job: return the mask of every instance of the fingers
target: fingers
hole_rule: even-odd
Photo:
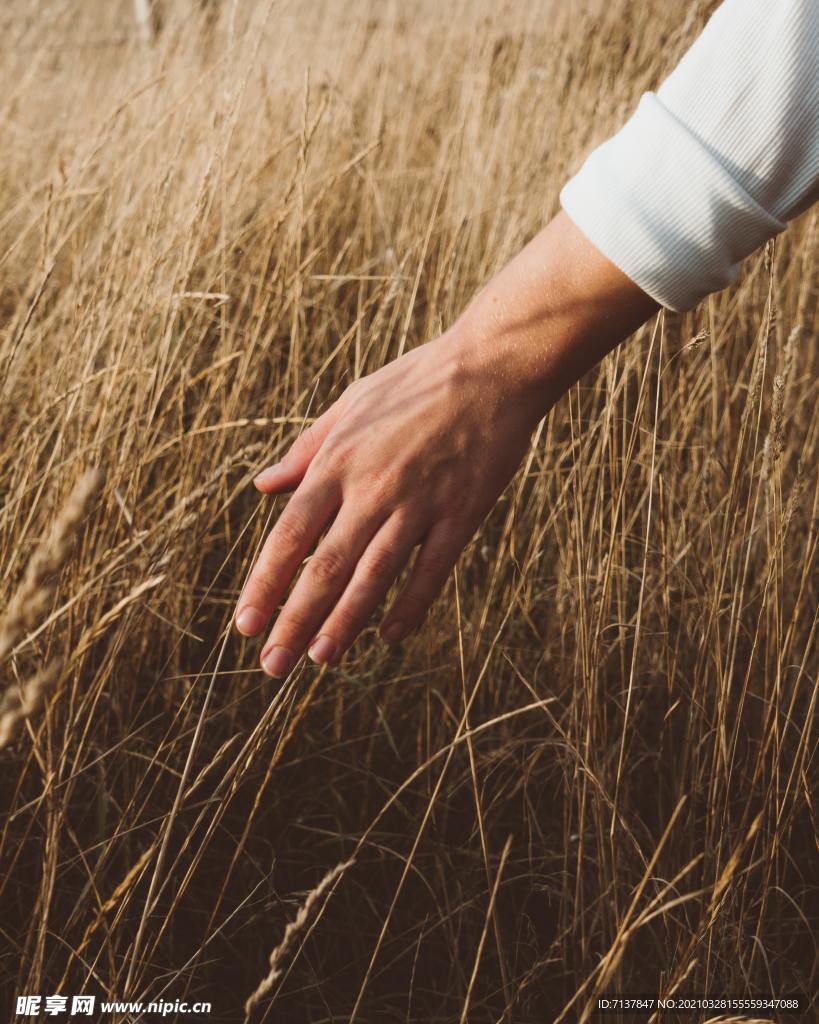
[[[308,428],[302,432],[282,459],[277,463],[265,469],[255,477],[253,483],[262,493],[273,493],[292,490],[301,482],[309,466],[340,414],[340,403],[338,401]]]
[[[338,507],[339,497],[336,489],[327,485],[308,488],[306,483],[290,500],[266,540],[239,600],[235,621],[237,629],[246,636],[257,635],[269,620],[300,565]]]
[[[406,563],[421,533],[421,526],[413,526],[404,514],[395,513],[382,525],[359,559],[352,577],[342,595],[313,638],[308,653],[312,660],[320,664],[335,662],[352,643],[367,623]]]
[[[432,603],[444,585],[461,552],[473,532],[450,520],[441,520],[432,527],[420,549],[407,581],[384,618],[380,628],[380,634],[387,643],[396,643],[400,641],[420,624]]]
[[[372,516],[364,516],[352,502],[346,502],[332,527],[304,568],[294,588],[277,618],[261,656],[262,666],[269,675],[280,677],[287,674],[311,641],[328,612],[343,593],[380,522]]]

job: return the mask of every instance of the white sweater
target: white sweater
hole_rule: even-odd
[[[819,0],[724,0],[704,30],[657,92],[645,92],[634,114],[617,134],[594,150],[559,195],[564,210],[586,236],[631,279],[662,305],[677,311],[689,309],[709,293],[725,287],[735,279],[741,260],[785,227],[785,223],[819,198]]]

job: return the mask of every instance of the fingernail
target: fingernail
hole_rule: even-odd
[[[268,651],[264,653],[262,657],[262,666],[265,672],[272,677],[281,678],[287,675],[292,667],[293,659],[290,651],[283,647],[279,646],[275,646]]]
[[[253,480],[254,485],[258,487],[263,487],[269,482],[274,480],[279,470],[279,464],[275,464],[260,472]]]
[[[242,609],[235,618],[235,625],[239,632],[246,636],[253,636],[259,633],[263,628],[267,619],[262,612],[255,608],[249,606]]]
[[[405,631],[405,627],[403,623],[397,621],[392,623],[383,630],[382,634],[382,638],[386,643],[391,644],[397,643],[403,638]]]
[[[308,654],[312,661],[320,665],[329,664],[333,659],[337,650],[337,646],[336,642],[326,635],[323,634],[316,637],[308,649]]]

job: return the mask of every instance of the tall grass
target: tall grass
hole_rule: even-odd
[[[0,758],[0,993],[4,1016],[15,992],[95,992],[123,998],[210,999],[215,1021],[235,1021],[269,972],[252,1019],[275,1021],[445,1022],[588,1020],[600,992],[809,992],[816,985],[814,723],[817,674],[817,218],[810,212],[747,265],[738,284],[685,317],[661,313],[560,403],[540,427],[523,467],[467,551],[422,631],[392,652],[369,630],[335,671],[302,663],[284,684],[262,677],[257,648],[228,629],[235,599],[277,506],[258,499],[248,480],[353,379],[435,334],[556,209],[560,184],[673,64],[713,6],[612,2],[404,3],[165,3],[153,42],[142,37],[130,4],[10,2],[2,13],[0,160],[0,606],[6,608],[71,487],[90,466],[106,476],[44,606],[0,666],[5,690],[60,662],[44,709],[31,708]]]

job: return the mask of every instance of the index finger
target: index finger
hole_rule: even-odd
[[[300,565],[340,505],[340,501],[335,489],[325,485],[319,486],[314,484],[307,489],[303,483],[290,499],[278,520],[266,539],[238,602],[235,624],[239,632],[249,637],[259,633],[269,621]]]

